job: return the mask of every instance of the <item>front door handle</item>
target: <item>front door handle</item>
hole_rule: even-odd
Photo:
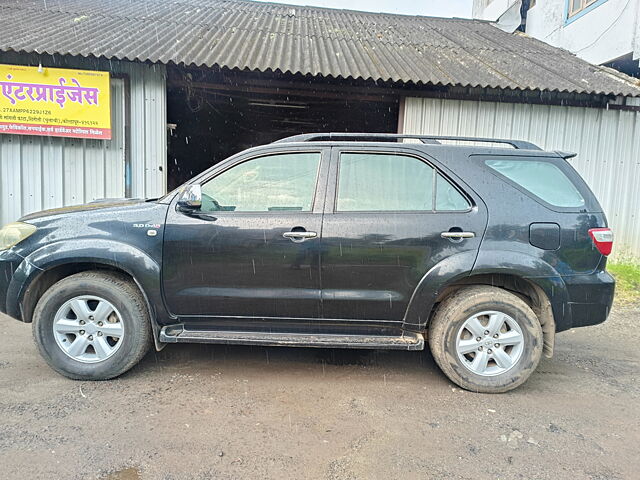
[[[290,231],[283,233],[283,237],[288,238],[294,242],[302,242],[308,239],[317,238],[317,232],[309,231]]]
[[[467,232],[461,231],[463,232],[453,231],[447,231],[441,233],[441,237],[443,238],[452,239],[458,239],[471,238],[475,237],[475,233],[473,232]]]

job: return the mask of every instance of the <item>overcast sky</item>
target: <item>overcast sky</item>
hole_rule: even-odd
[[[472,0],[276,0],[275,3],[282,3],[296,5],[303,5],[358,10],[374,12],[384,12],[402,14],[447,17],[456,17],[471,18],[471,12]]]

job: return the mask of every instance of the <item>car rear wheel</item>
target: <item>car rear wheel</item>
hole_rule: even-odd
[[[135,285],[126,276],[113,272],[82,272],[61,280],[48,289],[38,302],[33,317],[33,332],[36,345],[46,361],[54,370],[72,379],[93,380],[102,380],[115,377],[127,371],[139,361],[150,348],[152,339],[148,311],[143,297]]]
[[[535,314],[523,300],[514,294],[499,288],[487,286],[471,286],[457,291],[441,303],[429,327],[428,335],[431,351],[437,363],[450,380],[468,390],[487,393],[500,393],[514,389],[526,381],[538,365],[542,352],[543,338],[540,324]]]

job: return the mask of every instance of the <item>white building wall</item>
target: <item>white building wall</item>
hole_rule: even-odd
[[[567,19],[567,0],[540,0],[528,11],[527,18],[526,33],[545,42],[565,49],[594,64],[606,63],[634,51],[634,60],[640,56],[640,50],[637,49],[640,35],[640,0],[608,0],[588,11],[579,17]]]
[[[402,132],[409,134],[420,134],[485,137],[528,140],[547,150],[558,150],[578,152],[578,156],[570,161],[587,182],[598,198],[615,233],[614,255],[619,258],[630,256],[640,260],[640,161],[638,156],[640,151],[640,112],[589,108],[423,98],[405,98]]]
[[[534,6],[527,11],[526,34],[557,47],[565,49],[594,64],[604,64],[632,52],[634,60],[640,58],[640,0],[599,0],[590,10],[568,19],[568,0],[537,0]],[[522,0],[474,0],[473,9],[474,18],[498,22],[498,26],[504,22],[504,17],[511,16],[515,7],[519,10]]]
[[[522,21],[520,12],[521,4],[521,0],[476,0],[473,2],[472,13],[473,18],[494,22],[497,27],[510,33],[515,31],[520,26]]]
[[[46,66],[106,70],[111,71],[112,119],[112,140],[99,140],[0,134],[0,225],[16,220],[23,215],[44,209],[80,204],[103,198],[132,197],[158,197],[166,191],[166,74],[163,66],[99,60],[59,59],[57,64],[47,63]],[[37,65],[39,60],[36,55],[1,54],[0,63]]]

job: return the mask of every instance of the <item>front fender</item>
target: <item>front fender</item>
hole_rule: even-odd
[[[411,298],[405,314],[403,328],[413,331],[418,331],[424,329],[437,298],[443,288],[459,279],[470,275],[477,255],[475,250],[463,252],[447,257],[432,267],[421,279]]]
[[[44,272],[61,265],[77,263],[88,263],[108,266],[125,272],[131,276],[141,289],[148,302],[152,319],[160,323],[167,323],[169,316],[164,307],[161,292],[161,269],[159,263],[143,251],[133,246],[118,241],[90,238],[68,240],[48,244],[34,251],[25,257],[15,272],[8,288],[7,303],[8,314],[16,318],[20,316],[20,306],[29,287]]]

